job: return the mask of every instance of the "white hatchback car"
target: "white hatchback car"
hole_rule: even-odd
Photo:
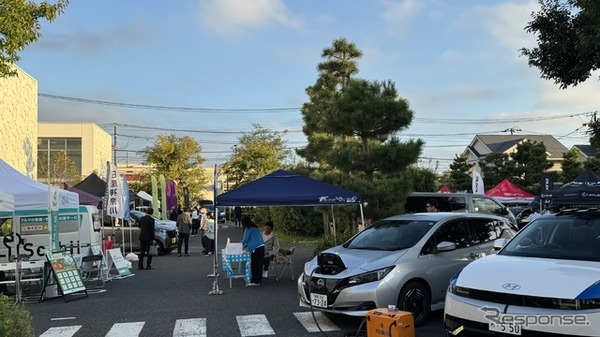
[[[533,221],[525,227],[495,255],[480,259],[468,265],[452,278],[445,301],[444,326],[449,336],[510,336],[514,335],[533,336],[600,336],[600,211],[596,209],[586,210],[571,210],[543,216]]]
[[[470,213],[436,213],[399,214],[379,221],[360,232],[342,245],[326,250],[305,265],[304,272],[298,280],[298,293],[300,305],[327,312],[357,316],[365,316],[369,310],[393,305],[405,311],[413,312],[416,325],[423,324],[431,310],[441,310],[450,278],[467,264],[479,257],[494,253],[493,243],[496,238],[511,238],[515,234],[506,218],[494,215]]]

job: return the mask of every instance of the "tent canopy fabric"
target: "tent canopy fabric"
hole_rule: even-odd
[[[452,193],[452,191],[447,185],[443,185],[438,191],[438,193]]]
[[[14,208],[16,212],[23,211],[33,211],[48,210],[50,198],[49,187],[48,185],[38,182],[24,175],[2,160],[0,158],[0,191],[13,196],[14,198]],[[79,199],[78,194],[58,188],[58,209],[78,209],[79,205]]]
[[[137,196],[146,201],[148,201],[152,203],[153,199],[151,195],[144,191],[139,191],[137,194]]]
[[[533,201],[536,196],[523,190],[511,183],[508,179],[504,179],[499,183],[485,192],[486,195],[491,196],[503,203],[529,203]]]
[[[589,169],[571,182],[565,184],[557,189],[546,191],[541,194],[543,199],[550,199],[552,205],[596,205],[600,204],[600,176]]]
[[[105,197],[107,185],[105,181],[100,178],[99,176],[94,173],[92,173],[83,180],[77,184],[73,186],[73,187],[91,194],[97,197],[101,198]]]
[[[307,206],[330,205],[360,205],[361,199],[358,193],[345,189],[317,180],[283,170],[277,170],[254,181],[233,190],[217,196],[215,202],[215,206]]]
[[[102,205],[103,199],[84,191],[73,186],[68,188],[67,189],[67,190],[78,194],[79,196],[79,203],[82,205],[91,205],[95,206],[99,209],[102,209]]]

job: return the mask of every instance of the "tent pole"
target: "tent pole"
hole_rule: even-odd
[[[214,210],[213,220],[214,222],[214,239],[213,260],[213,274],[206,276],[209,277],[214,277],[213,283],[213,287],[211,291],[209,291],[208,295],[219,295],[223,294],[223,291],[219,289],[218,280],[219,273],[217,273],[218,265],[218,257],[217,259],[218,252],[217,246],[218,240],[218,228],[219,230],[218,221],[218,195],[217,187],[218,179],[218,175],[217,166],[215,163],[214,167],[213,188]]]
[[[361,217],[362,228],[364,229],[365,228],[365,224],[363,208],[362,202],[360,203],[359,204],[359,205]]]
[[[333,224],[334,240],[334,245],[337,246],[337,235],[336,222],[335,215],[333,207],[333,205],[331,205],[332,219]]]

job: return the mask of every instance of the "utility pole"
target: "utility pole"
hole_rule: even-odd
[[[509,132],[510,130],[510,134],[513,135],[514,135],[515,132],[522,131],[520,128],[517,127],[513,127],[508,129],[503,130],[503,132]]]
[[[116,124],[117,123],[113,124],[113,163],[115,166],[116,168],[117,162],[117,137],[116,128]]]

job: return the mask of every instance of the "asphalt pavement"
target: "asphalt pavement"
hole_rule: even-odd
[[[31,313],[33,326],[37,336],[47,337],[162,336],[207,336],[211,337],[228,336],[318,336],[341,337],[356,331],[363,319],[336,315],[324,315],[299,306],[296,291],[296,281],[304,264],[312,258],[314,246],[297,246],[293,256],[294,281],[288,271],[278,281],[273,277],[265,278],[259,287],[246,287],[242,279],[233,279],[231,289],[222,269],[218,269],[217,287],[221,294],[211,295],[215,289],[214,278],[208,276],[214,273],[213,258],[202,254],[200,236],[190,238],[190,256],[178,257],[176,251],[154,258],[152,271],[132,269],[134,276],[106,282],[104,287],[90,291],[88,296],[68,296],[68,303],[61,298],[46,300],[40,303],[33,299],[25,304]],[[441,326],[441,312],[433,314],[428,324],[417,329],[416,337],[435,337],[444,336]],[[218,249],[224,248],[227,238],[234,242],[240,242],[243,229],[234,227],[232,223],[220,224]],[[315,324],[315,316],[319,325]]]

